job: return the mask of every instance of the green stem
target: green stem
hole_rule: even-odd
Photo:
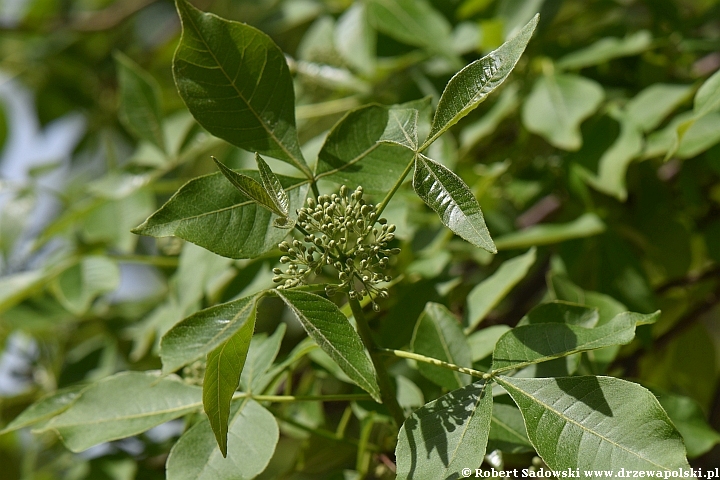
[[[349,303],[357,325],[358,332],[363,342],[370,353],[371,359],[376,370],[381,399],[391,414],[399,428],[404,423],[405,417],[403,411],[397,401],[396,395],[386,368],[373,338],[372,333],[363,312],[361,305],[356,299],[350,298]]]
[[[377,352],[383,354],[397,357],[410,359],[452,370],[475,377],[486,379],[490,378],[492,375],[475,369],[463,367],[419,354],[399,350],[380,348]]]
[[[313,401],[329,402],[332,401],[365,401],[372,400],[372,396],[365,394],[347,394],[325,395],[307,395],[303,396],[285,395],[255,395],[245,392],[240,392],[233,395],[233,399],[247,398],[251,398],[257,401],[266,401],[276,403],[287,403]]]
[[[415,163],[415,157],[413,157],[413,160],[409,162],[402,174],[382,201],[376,208],[376,213],[378,219],[389,202],[394,195],[402,184],[405,178],[413,167]]]

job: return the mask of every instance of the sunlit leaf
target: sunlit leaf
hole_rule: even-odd
[[[604,38],[583,49],[577,50],[559,59],[557,63],[557,67],[563,69],[579,69],[603,63],[615,58],[636,55],[646,50],[651,47],[653,38],[651,33],[646,30],[640,30],[621,39],[617,38]]]

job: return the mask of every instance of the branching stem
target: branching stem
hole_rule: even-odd
[[[437,359],[410,352],[399,350],[381,348],[376,351],[378,352],[387,355],[410,359],[452,370],[475,377],[484,379],[488,379],[492,377],[491,373],[486,373],[475,369],[463,367]]]

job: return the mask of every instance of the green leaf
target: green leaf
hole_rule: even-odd
[[[704,82],[698,90],[694,99],[694,113],[696,118],[703,116],[720,109],[720,71],[717,71]]]
[[[277,203],[275,198],[271,193],[266,190],[265,186],[261,184],[253,178],[235,171],[224,165],[214,157],[211,157],[223,175],[244,195],[259,205],[281,217],[287,216],[287,205],[283,208]],[[256,159],[260,157],[256,153]]]
[[[4,429],[0,430],[0,435],[33,425],[56,416],[69,408],[79,397],[86,385],[77,385],[62,389],[44,396],[26,409],[8,424]]]
[[[177,236],[225,257],[234,258],[254,258],[273,249],[287,234],[287,230],[273,227],[273,220],[279,218],[264,208],[258,207],[254,201],[240,192],[219,173],[198,177],[191,180],[178,190],[159,210],[154,213],[141,225],[133,229],[134,233],[158,237]],[[308,186],[307,182],[296,178],[280,176],[279,180],[287,192],[290,203],[291,221],[294,221],[293,212],[304,203]],[[241,171],[247,176],[260,179],[257,171]]]
[[[709,425],[701,408],[695,400],[684,396],[666,393],[662,393],[657,396],[660,403],[684,439],[688,457],[693,458],[703,455],[720,442],[720,434]]]
[[[517,326],[546,323],[559,323],[587,328],[593,328],[598,324],[599,316],[598,309],[564,301],[551,301],[553,302],[544,303],[535,307],[531,310],[518,322]]]
[[[518,405],[525,420],[528,435],[536,450],[551,470],[580,469],[608,470],[607,477],[616,478],[618,469],[664,471],[689,468],[681,437],[656,399],[650,392],[639,385],[612,377],[583,377],[526,379],[500,376],[496,379],[508,392]]]
[[[582,144],[580,125],[582,121],[594,113],[598,108],[604,97],[603,88],[596,82],[587,78],[576,75],[564,74],[549,74],[543,76],[536,81],[522,108],[522,119],[525,126],[528,130],[541,136],[554,146],[566,150],[578,150]]]
[[[493,133],[501,122],[516,110],[519,104],[519,96],[518,92],[519,88],[516,83],[509,84],[500,92],[499,97],[488,112],[476,122],[470,124],[461,130],[459,137],[461,152],[469,152],[479,141]]]
[[[242,372],[240,383],[244,390],[248,392],[262,393],[272,378],[265,373],[272,367],[274,361],[278,354],[286,329],[286,324],[281,323],[273,334],[269,337],[262,335],[255,335],[252,339],[244,368]]]
[[[523,230],[509,233],[502,236],[496,239],[496,247],[501,250],[520,249],[536,246],[558,243],[574,239],[593,236],[603,232],[605,229],[605,225],[599,217],[593,213],[585,213],[573,221],[563,224],[541,224],[530,227]]]
[[[280,212],[286,217],[289,215],[289,199],[278,178],[272,171],[269,166],[260,155],[256,153],[255,158],[258,168],[263,187],[270,196]]]
[[[41,431],[54,430],[58,432],[66,446],[73,452],[79,452],[101,443],[139,434],[153,427],[201,408],[201,387],[187,385],[175,377],[160,377],[151,373],[135,372],[123,372],[99,381],[84,390],[79,398],[69,408],[46,424]]]
[[[160,355],[162,360],[164,373],[172,372],[191,362],[203,357],[223,345],[245,326],[255,322],[256,304],[263,294],[257,294],[214,306],[200,311],[186,318],[173,327],[163,336],[160,346]]]
[[[494,401],[487,451],[500,450],[506,453],[523,453],[533,451],[532,445],[527,435],[523,418],[518,408],[513,405],[509,405]]]
[[[556,274],[552,274],[548,280],[548,285],[553,296],[561,301],[572,302],[597,309],[598,315],[597,325],[603,325],[620,313],[627,311],[627,307],[610,296],[598,292],[590,291],[586,291],[577,286],[564,276]]]
[[[474,287],[467,296],[467,322],[466,333],[474,330],[486,316],[510,291],[516,285],[526,276],[531,266],[536,262],[536,248],[532,248],[524,254],[503,262],[495,273]]]
[[[620,118],[621,129],[620,134],[614,143],[604,152],[599,161],[597,176],[587,172],[585,176],[586,181],[597,190],[614,197],[623,202],[627,199],[627,190],[625,184],[626,172],[631,162],[641,155],[643,147],[643,137],[641,131],[632,120]]]
[[[538,22],[539,16],[536,15],[517,35],[486,56],[468,65],[457,73],[448,83],[440,99],[432,124],[430,135],[421,148],[423,150],[442,134],[486,99],[488,95],[504,82],[517,63],[530,39]]]
[[[162,151],[166,151],[166,145],[164,133],[162,127],[161,100],[161,92],[160,87],[156,80],[128,57],[120,52],[114,52],[118,72],[119,92],[120,102],[119,117],[125,127],[134,135],[155,145]]]
[[[705,151],[720,141],[720,129],[718,125],[720,121],[720,113],[714,112],[709,113],[697,119],[694,118],[691,112],[685,112],[674,117],[667,127],[655,132],[648,136],[643,154],[643,158],[651,158],[661,156],[667,152],[681,159],[691,158]],[[683,131],[682,138],[678,138],[678,131]]]
[[[338,19],[335,30],[335,45],[343,60],[356,69],[366,75],[372,75],[376,67],[376,35],[369,23],[367,8],[367,4],[355,2]]]
[[[203,384],[203,406],[223,456],[227,457],[228,423],[230,415],[230,404],[234,393],[237,389],[247,356],[255,324],[255,308],[250,316],[230,338],[208,354]]]
[[[58,300],[67,310],[76,315],[82,315],[89,309],[93,300],[98,296],[112,291],[119,285],[120,277],[120,272],[116,263],[105,256],[85,256],[78,263],[65,270],[53,280],[51,285]]]
[[[690,85],[681,85],[656,83],[646,88],[640,92],[627,103],[624,110],[625,110],[627,118],[640,128],[643,132],[649,132],[653,130],[673,111],[686,100],[692,89]]]
[[[0,278],[0,313],[23,301],[25,299],[35,294],[43,289],[45,285],[51,277],[48,272],[41,270],[33,270],[29,271],[7,275]]]
[[[400,430],[396,449],[397,469],[397,479],[414,479],[418,478],[439,479],[452,479],[461,478],[461,472],[463,468],[480,466],[485,454],[492,413],[492,392],[487,383],[476,382],[451,392],[425,405],[407,418]]]
[[[419,113],[417,109],[409,108],[406,109],[396,108],[388,111],[388,120],[386,128],[381,137],[380,141],[400,145],[415,151],[418,149],[418,119]]]
[[[561,69],[579,69],[603,63],[615,58],[637,55],[650,48],[652,44],[652,34],[646,30],[642,30],[629,35],[622,39],[616,38],[604,38],[585,48],[574,51],[558,60],[557,67]]]
[[[472,367],[472,354],[459,322],[447,308],[440,304],[429,302],[418,319],[412,339],[411,346],[413,352],[426,356],[464,367]],[[417,366],[421,374],[435,383],[449,389],[453,389],[467,385],[471,381],[468,376],[455,371],[419,362]]]
[[[368,10],[371,23],[380,31],[402,42],[412,45],[426,48],[442,55],[452,50],[451,45],[451,27],[446,19],[426,0],[368,0]]]
[[[413,153],[402,146],[380,142],[389,122],[389,108],[378,105],[368,105],[349,112],[333,127],[318,155],[316,174],[318,179],[323,178],[338,184],[344,184],[350,187],[361,185],[369,193],[383,195],[392,188],[407,166],[413,159]]]
[[[500,337],[511,329],[506,325],[494,325],[482,329],[471,334],[467,338],[467,342],[470,348],[472,355],[472,361],[475,362],[483,359],[490,355],[494,350],[496,344]]]
[[[217,448],[213,432],[207,419],[201,420],[181,436],[170,452],[167,462],[167,480],[227,480],[250,479],[264,471],[273,455],[279,438],[278,423],[270,412],[253,400],[248,400],[234,403],[232,407],[232,418],[229,424],[228,435],[228,455],[225,459]]]
[[[493,354],[492,371],[496,373],[525,367],[529,365],[546,361],[584,351],[615,345],[623,345],[629,343],[634,339],[636,326],[655,322],[659,315],[659,311],[648,315],[629,312],[621,313],[604,325],[593,328],[588,328],[572,324],[550,322],[544,323],[534,323],[517,327],[508,332],[498,341]]]
[[[474,245],[493,253],[497,251],[486,225],[479,205],[468,186],[453,172],[442,165],[421,154],[416,157],[413,181],[413,187],[420,198],[439,215],[442,222],[455,233]]]
[[[376,401],[380,402],[380,393],[377,383],[375,371],[358,334],[336,305],[327,299],[311,293],[289,290],[275,290],[276,294],[281,298],[296,316],[308,334],[340,367],[356,384],[368,392]]]
[[[182,36],[173,61],[173,70],[178,91],[196,120],[211,133],[241,148],[280,159],[300,169],[307,177],[311,175],[300,150],[295,123],[295,106],[292,79],[283,52],[266,34],[246,24],[230,21],[199,11],[185,0],[177,0],[176,4],[182,23]]]

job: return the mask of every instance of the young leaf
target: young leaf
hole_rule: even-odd
[[[265,186],[248,176],[237,172],[229,168],[223,164],[214,157],[211,157],[218,167],[221,173],[243,194],[261,206],[281,217],[287,217],[287,203],[284,209],[276,203],[276,194],[269,192]],[[255,158],[260,158],[258,154]],[[262,180],[262,172],[260,174]]]
[[[256,335],[252,338],[245,365],[242,372],[240,383],[245,391],[250,392],[261,393],[266,387],[270,379],[266,373],[271,367],[279,351],[286,329],[286,324],[281,323],[270,337]]]
[[[529,437],[536,450],[550,469],[558,471],[568,469],[613,471],[607,477],[615,477],[620,467],[626,470],[667,471],[689,468],[682,439],[656,398],[647,390],[639,385],[612,377],[515,378],[501,376],[496,379],[508,392],[518,405],[523,416]]]
[[[576,75],[563,74],[559,75],[552,74],[541,77],[537,80],[525,102],[522,109],[522,117],[523,123],[528,130],[543,137],[552,145],[565,150],[578,150],[582,144],[582,138],[580,130],[580,123],[595,112],[604,98],[604,92],[601,86],[596,82],[587,78]]]
[[[659,312],[645,315],[637,313],[626,312],[617,316],[604,325],[594,328],[587,328],[571,324],[559,323],[536,323],[517,327],[506,333],[497,343],[493,356],[492,370],[497,373],[519,368],[584,351],[615,345],[627,344],[634,339],[636,326],[655,322],[659,316]]]
[[[101,443],[139,434],[153,427],[184,415],[200,408],[202,404],[201,395],[201,388],[185,384],[176,377],[164,377],[142,372],[123,372],[99,381],[84,390],[79,398],[69,408],[46,424],[41,431],[52,430],[57,431],[68,448],[74,452],[79,452]]]
[[[250,198],[239,191],[219,173],[198,177],[185,184],[159,210],[154,213],[141,225],[133,229],[134,233],[161,237],[174,235],[196,244],[222,256],[233,258],[254,258],[273,249],[287,234],[287,230],[273,227],[273,219],[279,218],[268,210],[260,207]],[[291,212],[300,207],[305,200],[308,185],[306,181],[280,175],[279,179],[288,194]],[[258,171],[242,171],[244,175],[259,179]]]
[[[495,273],[474,287],[467,296],[467,323],[466,332],[473,331],[493,308],[525,277],[536,259],[536,249],[533,247],[524,254],[506,261],[502,264]]]
[[[0,435],[33,425],[56,416],[69,408],[79,397],[86,385],[76,385],[59,390],[43,397],[26,409],[8,424],[4,429],[0,430]]]
[[[469,188],[456,174],[442,165],[421,154],[416,157],[413,181],[413,187],[420,198],[439,215],[442,222],[455,233],[474,245],[493,253],[497,251],[486,225],[479,205]]]
[[[432,124],[430,135],[423,145],[420,150],[424,150],[441,135],[486,99],[488,95],[503,83],[515,66],[531,37],[540,17],[536,15],[517,35],[486,56],[468,65],[451,78],[441,96]]]
[[[378,105],[368,105],[349,112],[333,127],[318,155],[316,174],[318,179],[323,178],[339,184],[351,186],[362,185],[367,192],[383,195],[391,189],[407,166],[413,159],[413,152],[398,145],[380,142],[388,125],[390,108]]]
[[[186,318],[173,327],[163,336],[160,346],[160,354],[163,364],[163,373],[172,372],[193,361],[198,359],[222,346],[247,325],[255,323],[255,310],[257,302],[263,295],[259,294],[242,298],[202,310]]]
[[[272,457],[279,439],[279,430],[276,419],[269,411],[253,400],[249,399],[233,403],[228,431],[228,456],[224,459],[217,447],[213,432],[207,419],[200,420],[181,436],[170,452],[167,461],[167,480],[221,480],[252,479],[264,471]]]
[[[463,468],[480,465],[485,454],[492,413],[492,392],[487,383],[481,381],[470,384],[462,388],[451,392],[423,406],[407,418],[400,430],[396,449],[397,469],[397,479],[414,479],[419,478],[438,479],[459,478]]]
[[[411,344],[413,352],[465,367],[470,367],[472,364],[471,351],[458,321],[447,308],[440,304],[429,302],[418,319]],[[453,389],[465,386],[470,382],[470,378],[466,375],[450,370],[423,363],[418,363],[418,369],[422,375],[437,384],[449,389]]]
[[[289,215],[289,199],[278,178],[272,171],[269,166],[257,152],[255,158],[259,171],[262,184],[266,192],[272,198],[275,205],[282,214],[286,217]]]
[[[183,27],[181,39],[173,61],[173,70],[178,91],[193,115],[201,125],[211,133],[243,149],[259,152],[284,161],[298,168],[308,177],[312,175],[301,154],[295,123],[294,94],[292,80],[283,52],[266,34],[246,24],[230,21],[199,11],[186,0],[177,0],[177,7]]]
[[[162,127],[161,102],[161,93],[159,85],[155,79],[124,54],[116,52],[114,56],[117,64],[120,102],[119,117],[125,127],[133,134],[139,138],[151,142],[161,150],[166,151],[165,139]]]
[[[549,244],[558,243],[577,238],[583,238],[596,235],[605,231],[605,225],[599,217],[593,213],[585,213],[573,221],[562,224],[541,224],[530,227],[520,231],[508,233],[496,239],[495,245],[501,250],[520,249]]]
[[[246,360],[255,324],[255,315],[251,314],[247,321],[226,341],[208,354],[203,384],[203,405],[223,457],[227,457],[228,423],[230,415],[230,404],[234,393],[237,389],[242,371]]]
[[[365,350],[362,342],[358,334],[336,305],[327,299],[311,293],[289,290],[275,290],[276,294],[281,298],[296,316],[308,334],[340,367],[356,384],[368,392],[376,401],[380,401],[380,393],[377,383],[375,370]]]

